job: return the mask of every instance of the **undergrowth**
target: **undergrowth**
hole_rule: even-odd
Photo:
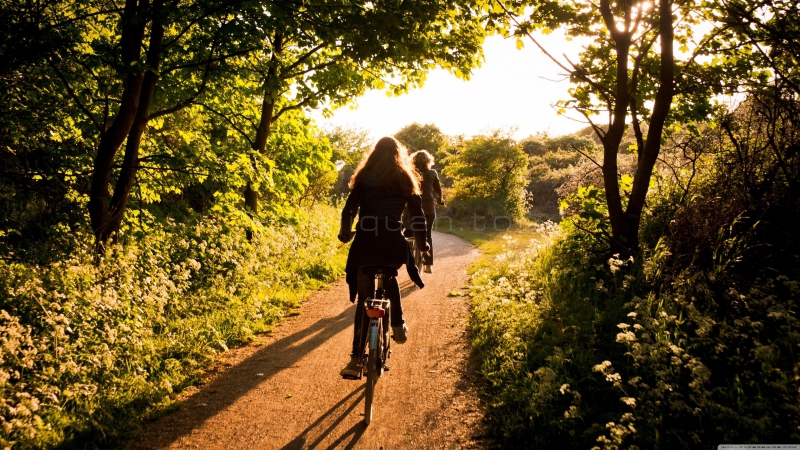
[[[473,344],[480,358],[490,400],[489,417],[493,432],[503,448],[638,448],[642,449],[713,448],[722,443],[800,442],[800,362],[796,356],[800,345],[800,323],[797,318],[800,296],[800,279],[795,266],[762,267],[747,258],[748,252],[765,240],[755,232],[732,234],[721,230],[710,261],[690,261],[672,256],[667,238],[650,243],[637,261],[606,256],[601,247],[564,222],[560,230],[553,228],[548,236],[518,249],[489,256],[471,280]]]
[[[92,263],[91,236],[75,236],[76,247],[83,249],[69,258],[46,265],[0,261],[0,448],[115,447],[135,433],[141,421],[169,408],[176,393],[195,382],[201,370],[230,346],[250,339],[255,333],[266,331],[299,303],[309,289],[315,289],[342,275],[346,254],[334,238],[338,221],[333,207],[321,206],[309,212],[307,221],[260,230],[250,242],[242,229],[211,215],[194,227],[175,223],[151,231],[124,245],[112,246],[98,266]]]

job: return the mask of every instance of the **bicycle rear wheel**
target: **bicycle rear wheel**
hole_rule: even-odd
[[[415,249],[414,256],[414,261],[416,266],[418,270],[422,270],[423,266],[423,260],[422,253],[419,249]]]
[[[376,381],[377,381],[377,360],[379,356],[379,349],[370,349],[368,358],[368,362],[366,376],[366,390],[365,411],[364,420],[365,424],[369,425],[372,419],[373,411],[373,405]]]

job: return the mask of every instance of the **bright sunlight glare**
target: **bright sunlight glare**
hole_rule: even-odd
[[[579,116],[557,115],[556,101],[569,99],[569,83],[562,70],[528,39],[524,39],[525,47],[517,51],[514,39],[504,39],[499,36],[490,36],[484,44],[485,61],[482,66],[474,71],[470,81],[461,81],[443,69],[431,71],[424,86],[399,97],[389,97],[382,91],[370,91],[356,101],[356,109],[345,107],[336,110],[331,118],[322,117],[321,111],[313,111],[311,115],[323,129],[339,126],[347,126],[368,131],[374,139],[393,134],[410,123],[435,124],[444,134],[471,136],[499,129],[511,130],[517,140],[542,131],[554,136],[572,133],[586,126]],[[565,54],[575,62],[581,46],[574,41],[568,43],[562,33],[554,32],[548,36],[539,35],[535,38],[551,54],[563,62]]]

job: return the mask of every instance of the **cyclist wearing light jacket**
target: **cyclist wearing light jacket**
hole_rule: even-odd
[[[348,242],[353,236],[352,225],[358,212],[355,237],[349,252],[345,270],[352,303],[358,295],[358,302],[355,314],[353,343],[350,361],[342,371],[342,375],[359,376],[368,322],[363,319],[365,313],[363,301],[374,293],[374,276],[359,273],[359,267],[379,265],[400,268],[404,263],[411,279],[420,289],[424,286],[413,260],[413,256],[402,233],[401,217],[403,210],[407,205],[411,218],[411,228],[420,251],[428,251],[429,247],[425,238],[426,224],[421,205],[420,190],[406,148],[392,137],[384,137],[378,141],[373,150],[362,159],[349,183],[351,190],[342,212],[341,225],[338,237],[341,242]],[[384,289],[391,306],[390,320],[396,342],[403,343],[407,340],[407,327],[403,315],[399,286],[395,277],[384,280]]]

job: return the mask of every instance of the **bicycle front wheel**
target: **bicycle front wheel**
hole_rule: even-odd
[[[372,419],[374,395],[375,393],[375,387],[377,379],[377,361],[379,357],[379,349],[369,349],[368,361],[366,375],[366,389],[365,412],[364,421],[368,426]]]

